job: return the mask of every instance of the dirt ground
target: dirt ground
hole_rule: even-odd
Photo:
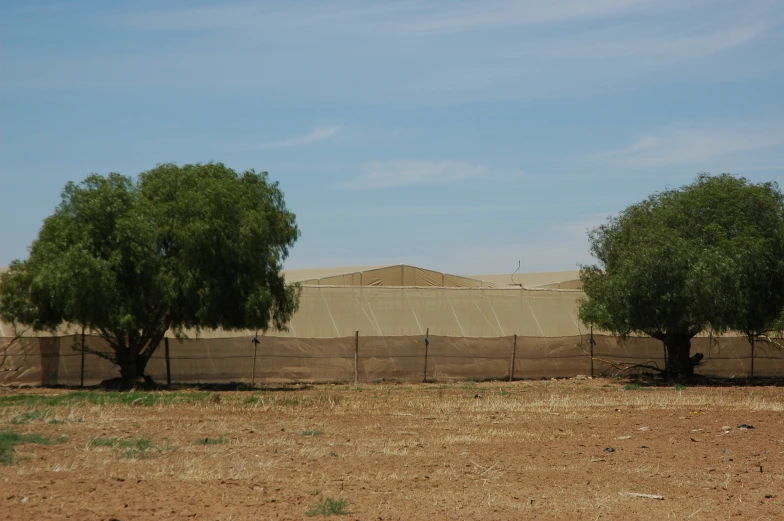
[[[79,394],[72,390],[0,389],[0,432],[45,436],[52,444],[30,443],[16,444],[13,464],[0,467],[0,520],[132,520],[165,519],[202,520],[319,519],[314,509],[328,499],[345,500],[345,513],[332,519],[385,520],[448,519],[647,519],[709,520],[726,519],[784,520],[784,387],[638,387],[615,380],[572,380],[557,381],[432,384],[319,385],[311,387],[219,392],[186,390],[126,395],[96,391]],[[664,499],[636,497],[628,493],[657,495]]]

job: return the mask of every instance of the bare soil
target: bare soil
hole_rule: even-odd
[[[0,407],[0,431],[65,438],[61,443],[16,445],[15,464],[0,467],[0,520],[121,520],[176,519],[191,520],[300,519],[327,498],[348,500],[348,513],[333,519],[382,520],[453,519],[642,519],[649,520],[784,519],[784,387],[629,387],[615,380],[563,380],[557,381],[435,384],[321,385],[303,389],[263,389],[251,392],[177,393],[184,402],[90,404],[86,402],[52,404],[4,402]],[[45,389],[0,389],[0,398],[17,394],[54,395],[72,391]],[[663,496],[663,500],[633,496],[628,493]]]

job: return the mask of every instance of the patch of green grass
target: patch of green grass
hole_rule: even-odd
[[[223,444],[229,442],[222,435],[217,438],[202,438],[196,441],[196,445],[212,445]]]
[[[118,441],[116,438],[102,438],[98,437],[100,438],[95,438],[91,440],[87,445],[92,448],[99,447],[106,447],[113,448]]]
[[[12,431],[4,431],[0,433],[0,464],[5,465],[12,465],[16,462],[15,455],[16,451],[15,446],[28,443],[35,444],[49,445],[53,443],[61,443],[65,441],[65,437],[60,437],[53,441],[36,434],[25,435]]]
[[[260,399],[258,396],[248,396],[243,399],[242,404],[247,405],[255,405],[259,403]]]
[[[304,514],[309,517],[320,515],[326,516],[337,515],[346,515],[351,513],[347,509],[349,505],[349,501],[344,499],[335,499],[327,497]]]
[[[143,438],[131,439],[109,438],[94,438],[88,443],[88,447],[93,448],[110,448],[116,451],[121,459],[147,459],[158,453],[162,452],[161,448],[155,447],[149,438],[141,437]]]
[[[675,390],[678,391],[682,391],[686,389],[686,386],[682,384],[676,384],[675,386]]]
[[[311,429],[307,429],[309,430],[303,430],[300,434],[303,436],[310,437],[314,437],[319,436],[323,434],[323,431]]]
[[[270,406],[314,407],[322,407],[327,406],[331,407],[341,402],[344,398],[339,395],[327,392],[319,392],[321,393],[297,397],[298,396],[283,396],[271,394],[266,396],[267,402]]]
[[[151,406],[159,404],[164,405],[175,405],[207,402],[212,393],[206,392],[153,392],[131,391],[127,392],[107,391],[75,391],[51,396],[34,394],[21,394],[6,396],[0,396],[0,406],[10,406],[21,405],[33,408],[44,406],[79,405],[122,405]]]
[[[61,425],[59,424],[74,423],[81,423],[84,421],[83,418],[79,418],[74,420],[68,419],[63,420],[61,419],[54,418],[54,419],[49,420],[45,423],[50,424],[56,424]]]
[[[32,410],[22,413],[15,415],[10,421],[11,424],[19,425],[23,425],[28,424],[36,420],[42,420],[49,417],[54,415],[53,411],[49,409],[45,409],[43,410]]]

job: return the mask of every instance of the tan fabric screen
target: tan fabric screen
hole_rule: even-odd
[[[293,318],[288,332],[268,332],[269,336],[285,336],[303,338],[332,338],[351,335],[357,329],[365,336],[400,336],[423,335],[428,327],[432,333],[443,336],[480,338],[506,336],[516,334],[526,336],[566,336],[584,334],[588,329],[577,319],[577,306],[583,292],[485,288],[465,288],[343,287],[325,287],[311,286],[303,288],[299,310]],[[229,336],[248,332],[234,333],[217,331],[214,336]]]
[[[425,343],[422,335],[386,337],[353,335],[330,339],[263,337],[255,353],[255,370],[252,337],[209,338],[170,341],[170,366],[173,382],[186,383],[257,382],[336,382],[353,380],[355,351],[357,355],[357,375],[359,381],[376,381],[384,379],[422,381],[425,369]],[[588,336],[541,337],[518,337],[508,336],[489,338],[452,337],[430,334],[427,365],[428,380],[509,378],[513,351],[515,355],[514,378],[570,377],[591,374],[590,345]],[[80,336],[24,338],[8,349],[0,373],[0,383],[46,385],[79,385],[82,376],[81,367]],[[595,376],[616,374],[617,370],[612,364],[644,364],[665,367],[661,342],[648,338],[619,339],[595,334],[594,371]],[[733,337],[708,338],[700,337],[693,340],[691,353],[702,352],[705,356],[704,364],[697,369],[699,374],[731,377],[745,377],[751,372],[751,349],[745,338]],[[754,376],[784,376],[784,353],[760,341],[754,354]],[[88,352],[84,357],[84,382],[88,385],[119,376],[118,369],[108,361]],[[148,365],[148,373],[157,381],[166,382],[165,352],[162,344]],[[101,338],[86,336],[86,345],[93,350],[106,349]],[[11,339],[0,339],[0,346],[5,346]]]
[[[293,317],[288,331],[269,331],[266,335],[295,338],[336,338],[353,335],[358,329],[363,336],[408,336],[423,335],[429,327],[432,334],[453,337],[484,338],[514,335],[556,337],[584,334],[589,330],[577,318],[578,301],[585,295],[580,291],[528,290],[517,288],[455,288],[431,287],[305,286],[302,292],[299,310]],[[205,331],[198,334],[188,331],[188,337],[221,338],[253,335],[252,331]],[[78,333],[78,328],[64,326],[57,334],[65,335]]]

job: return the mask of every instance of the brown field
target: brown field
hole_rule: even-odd
[[[12,465],[0,467],[0,519],[144,520],[149,519],[225,520],[302,519],[327,498],[347,500],[347,513],[330,519],[390,520],[435,519],[670,519],[675,520],[784,519],[784,388],[772,386],[623,389],[625,383],[613,380],[564,380],[504,383],[336,385],[226,392],[183,391],[129,394],[42,389],[0,389],[0,432],[46,436],[52,444],[30,443],[16,445]],[[623,492],[662,495],[664,500],[629,496]]]

